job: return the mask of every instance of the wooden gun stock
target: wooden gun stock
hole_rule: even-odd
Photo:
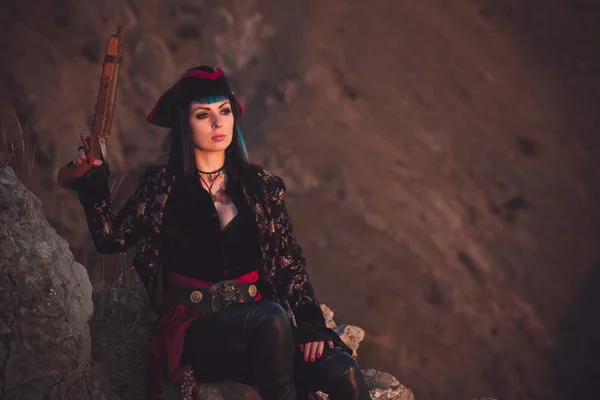
[[[117,88],[120,65],[122,57],[122,48],[125,26],[119,26],[116,34],[110,36],[107,44],[96,105],[94,119],[89,147],[87,153],[88,158],[101,159],[105,160],[106,150],[106,142],[110,135]],[[75,182],[94,167],[90,164],[76,167],[70,163],[60,169],[57,178],[58,185],[66,189],[72,189]],[[85,141],[83,145],[87,148]]]

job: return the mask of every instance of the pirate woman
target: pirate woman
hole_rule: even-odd
[[[100,160],[88,159],[85,148],[80,148],[72,164],[79,166],[89,163],[95,166],[76,186],[96,248],[102,254],[124,252],[136,245],[133,264],[147,291],[152,305],[159,316],[151,345],[148,372],[147,399],[158,399],[164,377],[181,387],[183,399],[193,399],[199,382],[233,380],[254,386],[265,400],[289,400],[307,398],[309,392],[321,391],[329,394],[332,400],[358,400],[371,399],[361,372],[349,349],[334,331],[327,327],[306,270],[306,261],[296,240],[284,202],[286,188],[283,180],[266,169],[250,163],[238,125],[243,109],[231,90],[221,69],[200,66],[186,71],[178,81],[162,95],[146,119],[149,123],[170,129],[170,152],[167,164],[147,169],[134,193],[118,213],[113,213],[107,180],[109,167]]]

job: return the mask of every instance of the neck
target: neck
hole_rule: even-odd
[[[225,151],[217,152],[208,152],[197,150],[195,152],[195,163],[198,170],[206,172],[210,172],[215,171],[219,169],[224,165],[225,161]]]

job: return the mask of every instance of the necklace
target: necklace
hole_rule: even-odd
[[[216,180],[219,176],[223,176],[225,175],[224,170],[223,171],[224,166],[218,170],[211,172],[206,172],[198,170],[198,175],[203,183],[205,184],[211,196],[213,203],[217,202],[219,199],[216,194],[215,195],[212,191],[212,187],[213,187]],[[209,183],[207,183],[204,179],[201,174],[207,174]],[[209,174],[216,174],[213,179],[213,177]]]
[[[223,165],[222,167],[217,170],[211,172],[207,172],[199,170],[197,170],[199,174],[205,174],[206,176],[207,174],[208,180],[209,182],[213,182],[218,178],[216,177],[221,176],[224,174],[224,170],[225,166]],[[213,178],[212,174],[213,175],[216,174]],[[200,176],[202,180],[202,176],[200,175]]]

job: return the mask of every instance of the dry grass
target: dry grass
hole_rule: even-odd
[[[48,202],[57,204],[48,217],[49,221],[54,221],[53,227],[61,234],[72,228],[66,226],[69,220],[69,213],[73,213],[73,202],[70,196],[76,196],[76,191],[66,191],[59,187],[56,181],[56,176],[52,177],[52,184],[51,189],[45,188],[39,183],[40,177],[36,177],[36,146],[27,123],[20,121],[14,109],[12,109],[17,128],[15,132],[7,132],[0,124],[0,167],[11,167],[21,182],[42,200],[52,199]],[[86,266],[94,287],[121,287],[130,289],[139,284],[139,280],[130,263],[131,257],[126,254],[120,254],[113,256],[96,255],[90,246],[92,242],[82,208],[77,206],[76,236],[80,242],[70,244],[77,261]],[[110,187],[112,201],[122,188],[126,174],[114,179]],[[94,255],[93,259],[88,258],[90,254]],[[68,237],[63,237],[69,241]]]
[[[3,127],[0,127],[2,134],[2,146],[0,146],[0,165],[3,167],[11,167],[19,179],[25,184],[30,183],[35,163],[35,155],[36,149],[32,142],[28,126],[23,126],[17,117],[13,108],[13,114],[18,126],[18,134],[14,137],[9,137]]]
[[[111,383],[111,389],[122,398],[134,399],[143,398],[145,379],[146,364],[150,342],[155,320],[153,313],[150,311],[144,289],[138,286],[133,289],[117,288],[113,287],[94,292],[93,298],[94,304],[94,313],[90,325],[90,332],[92,336],[92,355],[95,360],[101,363]]]

